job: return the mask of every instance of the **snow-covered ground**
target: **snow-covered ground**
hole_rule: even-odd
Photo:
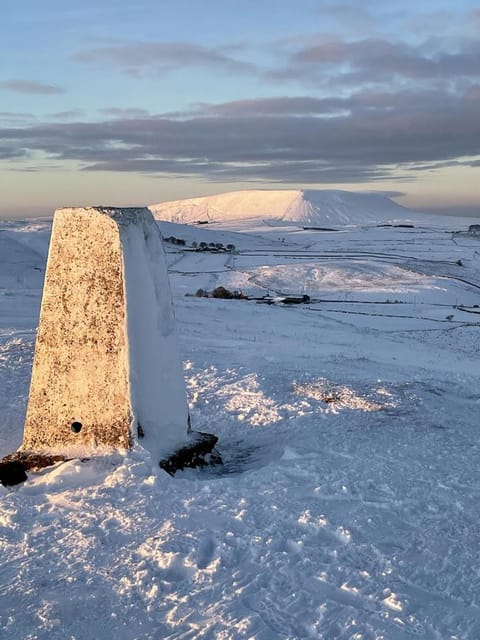
[[[466,221],[439,220],[414,228],[339,227],[337,232],[305,231],[298,227],[241,222],[188,226],[160,223],[165,236],[185,239],[186,246],[166,245],[194,429],[217,433],[225,465],[221,468],[184,471],[173,478],[161,472],[140,447],[125,459],[68,462],[31,476],[23,486],[0,489],[0,636],[1,640],[181,639],[401,639],[408,638],[477,640],[480,636],[480,514],[480,440],[480,239],[452,234],[452,229],[466,229]],[[49,230],[48,222],[1,223],[0,244],[0,455],[13,451],[21,441]],[[209,290],[221,285],[252,295],[309,294],[311,303],[295,306],[193,297],[198,288]],[[193,241],[235,244],[234,253],[189,251]]]

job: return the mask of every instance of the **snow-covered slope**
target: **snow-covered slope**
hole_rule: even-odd
[[[443,219],[430,228],[344,228],[337,233],[283,228],[280,242],[274,227],[270,234],[232,233],[235,224],[188,226],[160,223],[164,235],[184,239],[186,244],[165,243],[193,428],[217,434],[224,467],[183,471],[173,478],[161,471],[140,443],[127,457],[71,461],[30,475],[24,486],[0,488],[0,640],[79,640],[314,640],[412,640],[479,640],[480,628],[478,552],[480,479],[478,426],[480,375],[480,241],[474,236],[446,233]],[[25,282],[24,275],[45,264],[47,227],[0,223],[0,284],[0,456],[12,452],[21,442],[40,298],[41,278]],[[220,285],[252,296],[310,294],[310,303],[290,306],[192,296],[200,288],[210,291]],[[235,252],[193,251],[192,242],[235,244]],[[465,232],[472,220],[455,226]]]
[[[27,226],[23,229],[5,225],[6,228],[0,230],[0,254],[2,267],[0,271],[0,290],[15,288],[20,285],[23,289],[37,289],[42,285],[45,259],[48,248],[49,231],[45,232],[30,233]]]
[[[303,225],[353,225],[412,219],[416,217],[415,213],[397,204],[384,195],[375,193],[358,193],[336,190],[245,190],[204,197],[173,201],[150,205],[152,211],[157,219],[183,223],[193,223],[201,221],[231,221],[254,218],[267,219],[274,219],[299,223]]]

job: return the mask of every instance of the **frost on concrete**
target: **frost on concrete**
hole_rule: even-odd
[[[68,208],[57,210],[54,221],[42,303],[22,450],[61,452],[67,455],[90,455],[108,448],[129,448],[137,432],[144,435],[143,443],[157,458],[174,450],[186,436],[188,413],[182,369],[177,347],[171,298],[160,232],[148,209],[82,208]]]

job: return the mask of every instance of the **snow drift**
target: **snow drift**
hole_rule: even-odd
[[[359,193],[337,190],[245,190],[204,197],[172,201],[149,205],[156,219],[182,223],[234,221],[253,218],[270,219],[299,223],[303,225],[355,225],[413,219],[416,214],[408,209],[399,205],[384,195],[376,193]]]

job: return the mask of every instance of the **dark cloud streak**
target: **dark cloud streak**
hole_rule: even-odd
[[[111,107],[99,109],[99,113],[105,116],[109,116],[117,118],[128,118],[147,117],[151,114],[147,110],[140,108],[128,108]]]
[[[24,149],[45,154],[49,159],[76,161],[86,170],[121,171],[175,175],[193,175],[219,180],[254,180],[312,182],[363,182],[412,174],[412,168],[433,170],[456,163],[473,167],[477,163],[480,146],[480,85],[472,85],[461,95],[431,91],[394,93],[362,91],[345,98],[282,97],[240,101],[215,105],[200,105],[187,117],[147,116],[141,109],[136,117],[122,118],[120,112],[112,111],[113,118],[98,122],[55,123],[0,128],[3,157],[24,158]]]
[[[413,45],[400,41],[396,42],[377,37],[348,41],[324,34],[318,36],[316,43],[296,47],[294,51],[286,54],[287,62],[274,69],[265,70],[265,74],[269,79],[279,81],[309,81],[321,86],[383,85],[392,87],[401,80],[416,83],[456,82],[466,78],[472,80],[480,78],[480,40],[462,39],[452,51],[447,50],[442,42],[435,38],[431,38],[420,45]]]
[[[33,81],[29,81],[16,79],[5,81],[0,81],[0,90],[3,90],[26,94],[47,95],[61,94],[65,92],[64,88],[54,85],[41,83]]]

